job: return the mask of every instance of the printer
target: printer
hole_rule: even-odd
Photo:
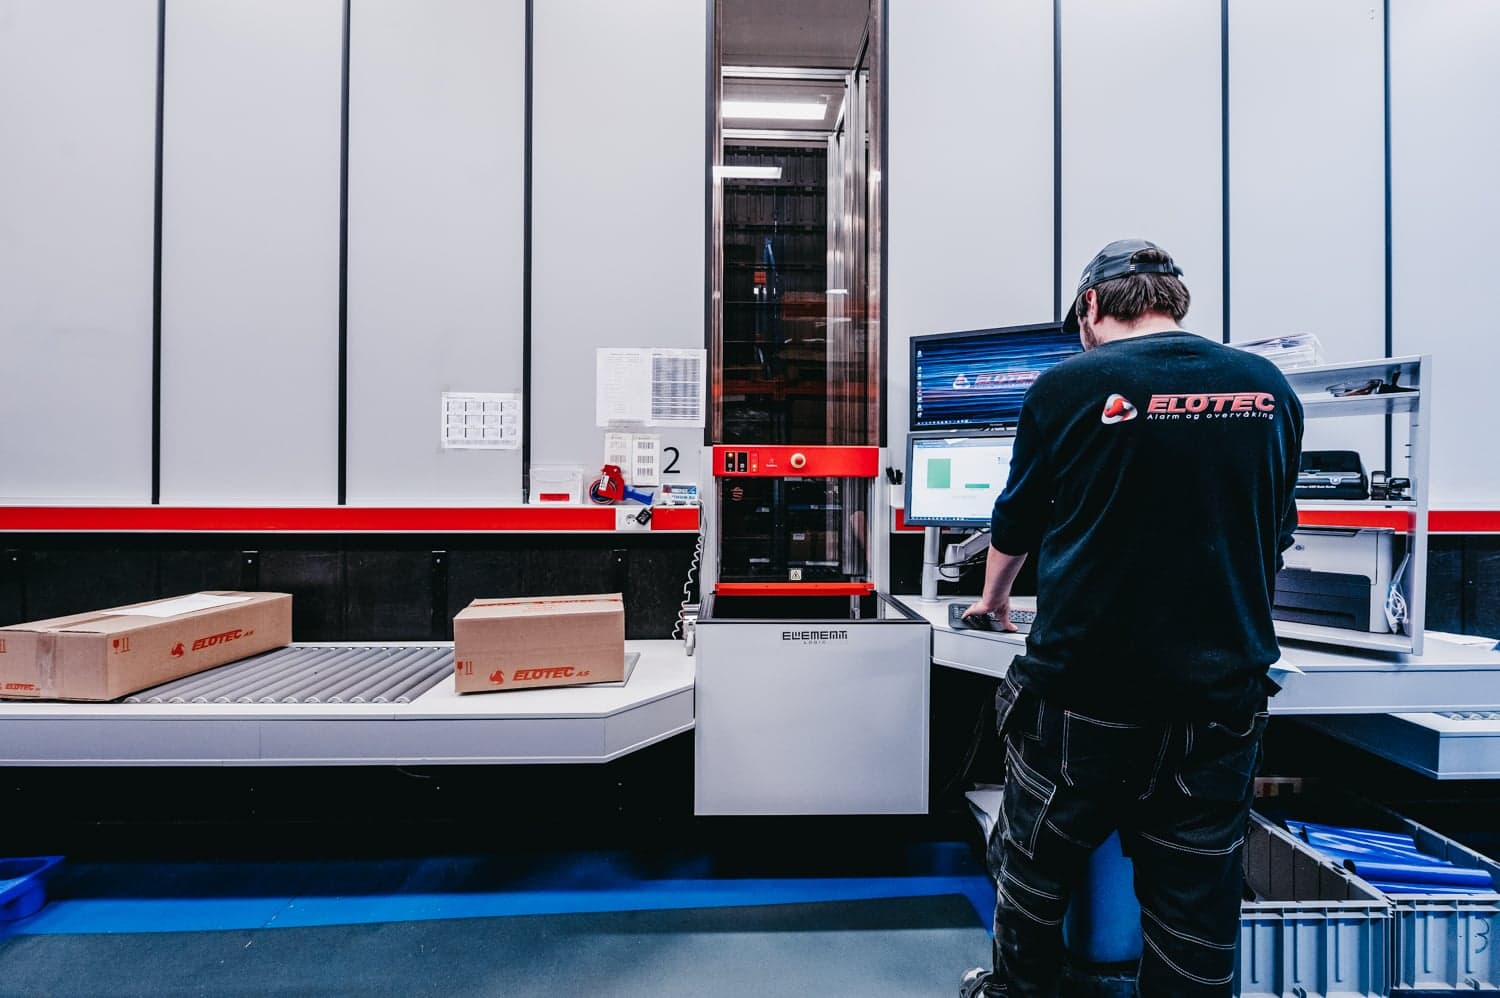
[[[1387,528],[1308,528],[1297,529],[1293,547],[1283,554],[1285,567],[1277,575],[1272,617],[1279,620],[1377,633],[1390,632],[1385,610],[1394,568],[1394,530]]]

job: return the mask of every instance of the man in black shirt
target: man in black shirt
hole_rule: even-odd
[[[1037,616],[1025,648],[999,686],[997,722],[1008,753],[1001,830],[992,852],[998,884],[993,972],[977,969],[965,976],[962,995],[1054,995],[1063,958],[1061,925],[1070,894],[1081,884],[1090,854],[1115,830],[1133,863],[1143,938],[1138,991],[1143,996],[1230,995],[1243,878],[1241,854],[1272,684],[1266,670],[1280,656],[1270,613],[1274,581],[1297,521],[1293,497],[1302,437],[1302,406],[1273,364],[1181,329],[1191,299],[1169,254],[1142,239],[1107,245],[1085,269],[1067,325],[1080,333],[1086,352],[1042,374],[1023,401],[1008,484],[995,505],[984,593],[968,614],[990,613],[1009,631],[1009,589],[1029,552],[1038,558]]]

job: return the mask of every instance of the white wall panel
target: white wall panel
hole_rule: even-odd
[[[1500,191],[1495,163],[1500,162],[1500,29],[1500,5],[1489,0],[1391,0],[1391,89],[1393,301],[1394,354],[1433,354],[1431,497],[1437,507],[1469,508],[1500,505],[1500,449],[1493,424],[1494,374],[1500,366],[1500,345],[1488,303],[1495,280],[1494,234],[1500,226]]]
[[[1194,302],[1183,326],[1218,341],[1222,335],[1221,33],[1219,4],[1199,0],[1137,0],[1128,4],[1093,0],[1061,0],[1062,101],[1062,299],[1069,307],[1082,268],[1103,245],[1118,238],[1142,237],[1164,246],[1183,269]]]
[[[76,500],[132,502],[149,501],[151,484],[152,304],[157,8],[154,0],[0,0],[0,370],[6,377],[0,396],[0,501]]]
[[[890,0],[889,25],[889,270],[888,435],[893,463],[901,465],[909,422],[909,338],[914,335],[1047,321],[1053,317],[1053,10],[1051,0],[1010,0],[982,5],[961,1]]]
[[[704,0],[641,0],[623,5],[581,0],[547,0],[534,8],[532,430],[533,464],[576,463],[596,472],[603,457],[603,432],[594,426],[594,350],[599,347],[704,347],[706,79],[708,59]],[[663,443],[681,449],[682,481],[698,481],[702,430],[663,432]]]
[[[1382,8],[1365,0],[1231,0],[1229,18],[1231,335],[1237,342],[1302,331],[1316,333],[1330,363],[1383,356],[1385,351],[1384,69]],[[1371,416],[1357,420],[1311,421],[1307,429],[1307,449],[1359,449],[1368,468],[1384,468],[1384,419]]]
[[[443,450],[439,443],[439,398],[443,391],[521,392],[522,386],[522,305],[524,192],[525,0],[354,0],[351,19],[348,379],[348,502],[450,502],[519,500],[521,488],[520,450]]]
[[[162,501],[331,502],[337,495],[338,264],[342,6],[339,0],[195,0],[168,3],[166,33],[163,232]]]

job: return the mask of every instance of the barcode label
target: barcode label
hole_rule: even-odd
[[[651,360],[651,422],[658,425],[679,424],[700,426],[704,425],[704,356],[685,352],[653,353]]]

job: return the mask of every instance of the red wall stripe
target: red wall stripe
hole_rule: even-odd
[[[1459,534],[1472,533],[1500,533],[1500,509],[1487,510],[1435,510],[1430,512],[1429,527],[1431,533]]]
[[[314,533],[370,532],[399,533],[530,532],[614,532],[616,517],[613,507],[570,507],[524,506],[476,508],[364,508],[356,507],[256,508],[154,507],[0,507],[0,532],[197,532],[242,533],[279,532]],[[652,530],[698,530],[698,509],[689,507],[657,510],[651,522]]]
[[[614,531],[614,513],[612,507],[592,507],[376,508],[344,507],[273,508],[255,507],[46,507],[0,506],[0,532],[301,532],[305,533],[372,532],[483,532]],[[1405,530],[1409,513],[1401,510],[1362,509],[1343,511],[1322,509],[1301,511],[1300,520],[1310,526],[1384,526]],[[1434,534],[1500,534],[1500,509],[1482,510],[1435,510],[1430,512],[1429,529]],[[651,529],[697,531],[700,511],[695,507],[656,507]],[[902,510],[896,509],[896,530],[919,530],[905,524]]]

